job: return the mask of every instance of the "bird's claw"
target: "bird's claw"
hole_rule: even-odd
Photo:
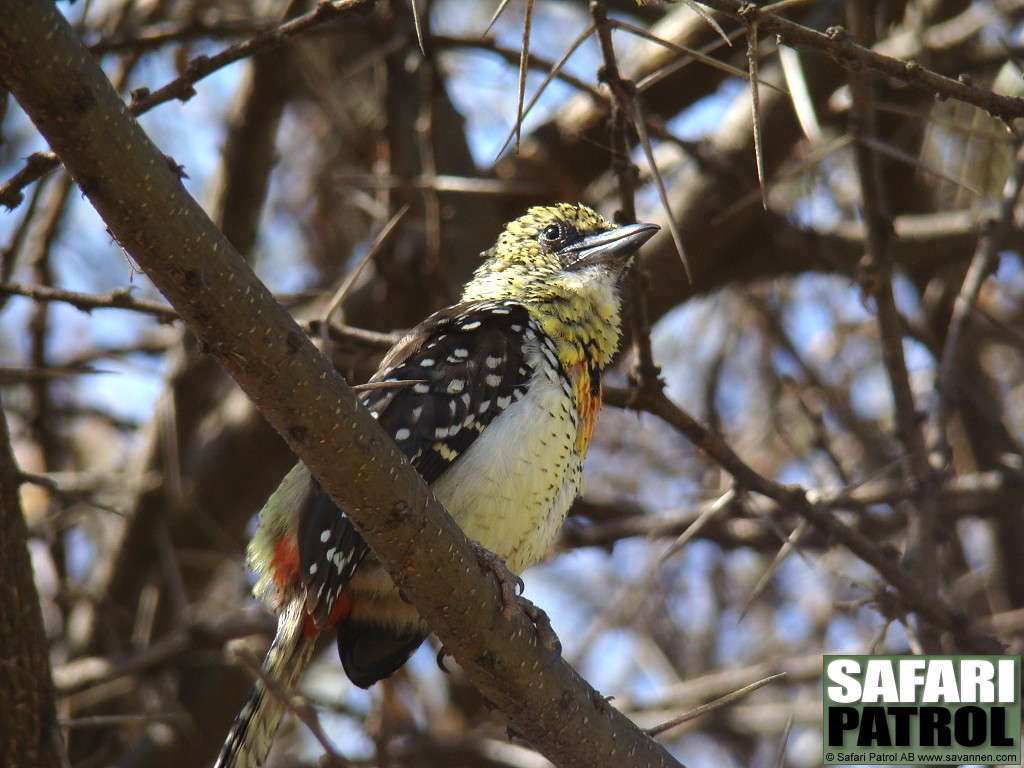
[[[484,569],[493,574],[497,580],[502,593],[503,615],[508,621],[513,618],[518,606],[535,626],[539,644],[555,658],[561,656],[561,644],[551,625],[550,620],[544,611],[522,595],[525,585],[521,577],[511,572],[502,558],[477,543],[476,548],[478,564]]]
[[[519,596],[518,600],[523,611],[535,626],[538,641],[543,649],[548,652],[552,659],[558,659],[561,655],[562,649],[560,641],[551,625],[550,620],[545,611],[537,606],[525,597]]]
[[[437,665],[442,672],[449,675],[451,673],[445,664],[445,659],[451,655],[443,645],[442,645],[437,654],[436,659]]]
[[[480,567],[492,573],[496,578],[502,594],[503,614],[510,621],[514,615],[514,608],[517,600],[522,593],[525,587],[523,580],[509,569],[503,559],[477,543],[476,548],[477,561]]]

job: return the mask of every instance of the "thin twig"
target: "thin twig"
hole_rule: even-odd
[[[116,309],[129,310],[154,316],[162,322],[173,322],[179,317],[176,311],[164,303],[142,299],[137,299],[132,296],[133,288],[117,289],[105,295],[89,294],[65,290],[42,285],[33,285],[16,282],[0,283],[0,295],[27,297],[38,302],[60,302],[69,304],[82,311],[88,313],[96,309]]]
[[[675,246],[683,266],[688,281],[693,284],[694,280],[684,248],[682,237],[677,220],[672,211],[668,193],[665,183],[656,163],[653,150],[646,127],[646,122],[638,96],[634,93],[630,101],[633,110],[632,115],[633,123],[646,158],[663,208],[665,212],[667,223]]]
[[[708,703],[695,708],[665,722],[645,730],[648,735],[655,736],[709,712],[727,705],[769,684],[780,680],[786,677],[786,673],[779,673],[758,681]]]
[[[510,0],[501,0],[498,7],[497,7],[483,32],[481,33],[481,37],[486,36],[510,2]]]
[[[595,27],[592,23],[572,43],[558,61],[551,65],[545,77],[524,109],[521,105],[518,109],[517,120],[495,155],[500,155],[515,135],[518,149],[519,135],[523,119],[528,114],[552,80],[557,77],[561,78],[581,91],[588,92],[596,98],[602,98],[602,94],[563,72],[564,65],[572,55],[593,32]],[[535,57],[529,56],[528,63],[541,62]]]
[[[609,19],[609,23],[615,28],[625,31],[656,44],[682,54],[690,60],[695,60],[731,76],[744,79],[748,74],[741,69],[707,55],[701,50],[692,49],[664,39],[641,27],[616,19]],[[638,90],[643,90],[662,78],[651,75],[637,83]],[[722,40],[716,40],[706,48],[712,51],[721,46]],[[675,60],[665,66],[671,68],[673,72],[678,71],[679,67]],[[762,83],[776,91],[784,92],[781,88],[771,83]],[[731,38],[725,37],[724,42],[731,45]]]
[[[153,713],[114,715],[99,715],[71,718],[58,718],[58,723],[61,728],[73,729],[129,725],[144,725],[155,722],[187,722],[190,718],[190,714],[183,712],[168,712],[164,713]]]
[[[746,31],[747,43],[746,55],[748,63],[748,72],[747,79],[751,97],[751,114],[756,168],[763,209],[768,211],[767,195],[761,122],[758,67],[758,24],[756,16],[752,14],[753,18],[748,20],[747,14],[742,17]]]
[[[381,229],[364,255],[356,266],[351,270],[326,306],[320,317],[320,322],[328,326],[331,318],[334,313],[341,305],[350,293],[363,270],[377,254],[393,230],[410,209],[409,205],[405,205],[390,218]]]
[[[532,25],[533,5],[533,0],[526,0],[524,18],[524,24],[521,45],[517,91],[516,126],[516,139],[514,151],[518,155],[521,142],[521,129],[523,118],[523,109],[527,74],[530,50],[530,38]]]

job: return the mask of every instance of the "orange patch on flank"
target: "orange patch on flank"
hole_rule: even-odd
[[[585,361],[581,361],[572,366],[570,375],[578,413],[578,421],[575,448],[580,457],[585,457],[589,444],[593,434],[601,404],[601,397],[592,395],[591,376]]]
[[[299,558],[296,540],[290,536],[282,536],[275,545],[274,552],[269,568],[273,584],[282,589],[294,586],[298,578],[299,566]]]

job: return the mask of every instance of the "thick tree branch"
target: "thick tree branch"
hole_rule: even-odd
[[[21,765],[47,768],[61,765],[48,646],[29,554],[27,528],[19,500],[19,474],[10,443],[6,419],[0,410],[0,710],[5,714],[0,720],[0,757],[5,765]]]
[[[116,237],[201,339],[207,352],[220,361],[321,481],[332,498],[344,508],[401,586],[480,690],[499,707],[511,726],[560,766],[628,763],[633,766],[672,766],[678,763],[609,704],[563,661],[551,659],[536,642],[533,626],[521,612],[506,620],[496,585],[484,585],[474,548],[352,393],[184,189],[175,170],[143,132],[77,36],[52,5],[40,0],[0,0],[0,67],[5,83],[54,149]]]

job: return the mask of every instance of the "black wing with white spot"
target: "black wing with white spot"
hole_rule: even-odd
[[[370,549],[357,530],[323,490],[315,478],[311,478],[309,487],[300,507],[297,533],[300,575],[302,582],[306,588],[306,602],[307,610],[319,628],[330,624],[337,599]]]
[[[363,393],[363,402],[428,484],[434,482],[504,409],[525,395],[533,371],[526,362],[525,348],[544,336],[522,305],[514,302],[477,302],[459,305],[437,313],[414,329],[389,352],[371,382],[389,385]],[[317,487],[311,493],[300,512],[299,547],[301,573],[307,590],[307,603],[318,626],[327,622],[340,593],[369,549],[342,511]]]
[[[428,484],[434,482],[457,457],[469,447],[495,417],[525,394],[532,372],[525,360],[524,345],[539,335],[526,310],[519,303],[484,303],[460,305],[434,315],[396,346],[371,381],[397,385],[366,393],[364,403]],[[405,386],[397,386],[403,380],[411,383]]]

